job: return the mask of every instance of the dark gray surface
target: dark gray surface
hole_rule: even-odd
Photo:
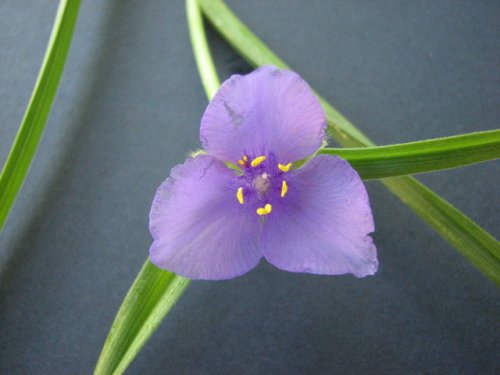
[[[0,374],[89,374],[92,370],[119,305],[147,255],[151,240],[147,228],[149,207],[156,187],[188,152],[199,147],[198,124],[206,103],[189,44],[183,1],[97,1],[84,1],[67,66],[40,150],[0,242]],[[376,276],[360,280],[350,276],[326,277],[281,272],[262,262],[257,269],[240,278],[224,282],[194,282],[129,369],[129,374],[404,374],[493,374],[499,371],[500,346],[499,333],[500,300],[498,290],[434,232],[429,229],[379,183],[368,183],[377,229],[374,237],[379,250],[380,269]],[[237,14],[306,80],[379,144],[408,141],[497,127],[499,95],[499,3],[490,1],[232,1],[227,1]],[[57,1],[3,0],[0,4],[0,161],[4,161],[28,100],[39,68],[57,7]],[[419,178],[498,237],[498,162],[423,176]],[[211,31],[208,32],[222,78],[249,68]]]

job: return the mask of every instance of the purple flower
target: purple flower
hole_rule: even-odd
[[[375,274],[378,264],[375,247],[369,234],[375,230],[367,192],[357,172],[345,161],[337,157],[324,155],[314,157],[299,169],[293,169],[293,163],[312,155],[319,149],[324,141],[326,124],[324,112],[307,83],[295,73],[271,67],[263,67],[245,76],[236,75],[225,81],[207,108],[201,122],[200,139],[208,154],[193,157],[172,169],[170,177],[158,188],[150,213],[150,230],[154,239],[150,252],[151,261],[159,267],[193,279],[229,279],[243,274],[254,268],[262,257],[277,267],[286,271],[334,275],[350,273],[360,277]],[[238,166],[240,171],[228,167],[226,162]]]

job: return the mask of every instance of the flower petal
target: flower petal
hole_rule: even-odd
[[[362,181],[356,171],[345,161],[337,157],[322,155],[313,159],[303,167],[287,176],[288,191],[286,197],[273,203],[273,212],[267,217],[261,239],[263,254],[270,263],[286,271],[334,275],[351,273],[359,277],[375,274],[378,264],[375,247],[369,234],[375,230],[367,193]]]
[[[201,122],[200,136],[202,145],[207,152],[221,160],[235,163],[244,155],[255,157],[273,152],[282,164],[302,159],[313,154],[322,145],[326,123],[324,111],[308,84],[300,76],[293,72],[265,66],[245,76],[235,75],[225,81],[206,109]]]
[[[150,252],[151,261],[159,267],[193,279],[228,279],[245,273],[257,265],[262,256],[257,247],[259,230],[259,223],[254,214],[247,212],[251,209],[239,204],[236,198],[236,191],[233,187],[236,177],[223,163],[210,156],[203,155],[188,160],[172,170],[171,175],[157,190],[150,213],[150,230],[154,239]]]

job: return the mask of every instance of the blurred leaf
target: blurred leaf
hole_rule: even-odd
[[[325,148],[320,150],[319,154],[330,154],[337,155],[347,160],[356,169],[363,179],[374,179],[414,174],[464,166],[470,164],[482,162],[500,157],[500,130],[493,130],[455,136],[394,145],[360,148]]]
[[[49,113],[60,81],[71,42],[80,4],[80,0],[61,0],[58,9],[52,32],[41,69],[31,98],[18,132],[0,177],[0,230],[2,230],[17,196],[24,182],[42,136]]]

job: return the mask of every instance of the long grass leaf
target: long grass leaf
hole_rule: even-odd
[[[123,373],[171,309],[182,295],[189,284],[190,280],[159,268],[152,264],[148,258],[133,284],[129,290],[118,312],[104,345],[94,372],[95,375],[117,375]]]
[[[500,158],[500,130],[492,130],[447,137],[394,145],[359,148],[324,148],[318,153],[337,155],[349,161],[352,166],[356,169],[363,179],[375,179],[429,172],[458,167]]]
[[[41,69],[32,95],[23,119],[8,157],[0,176],[0,230],[2,230],[17,196],[24,182],[42,136],[49,113],[61,78],[74,31],[80,4],[80,0],[61,0],[58,9],[52,32]]]

